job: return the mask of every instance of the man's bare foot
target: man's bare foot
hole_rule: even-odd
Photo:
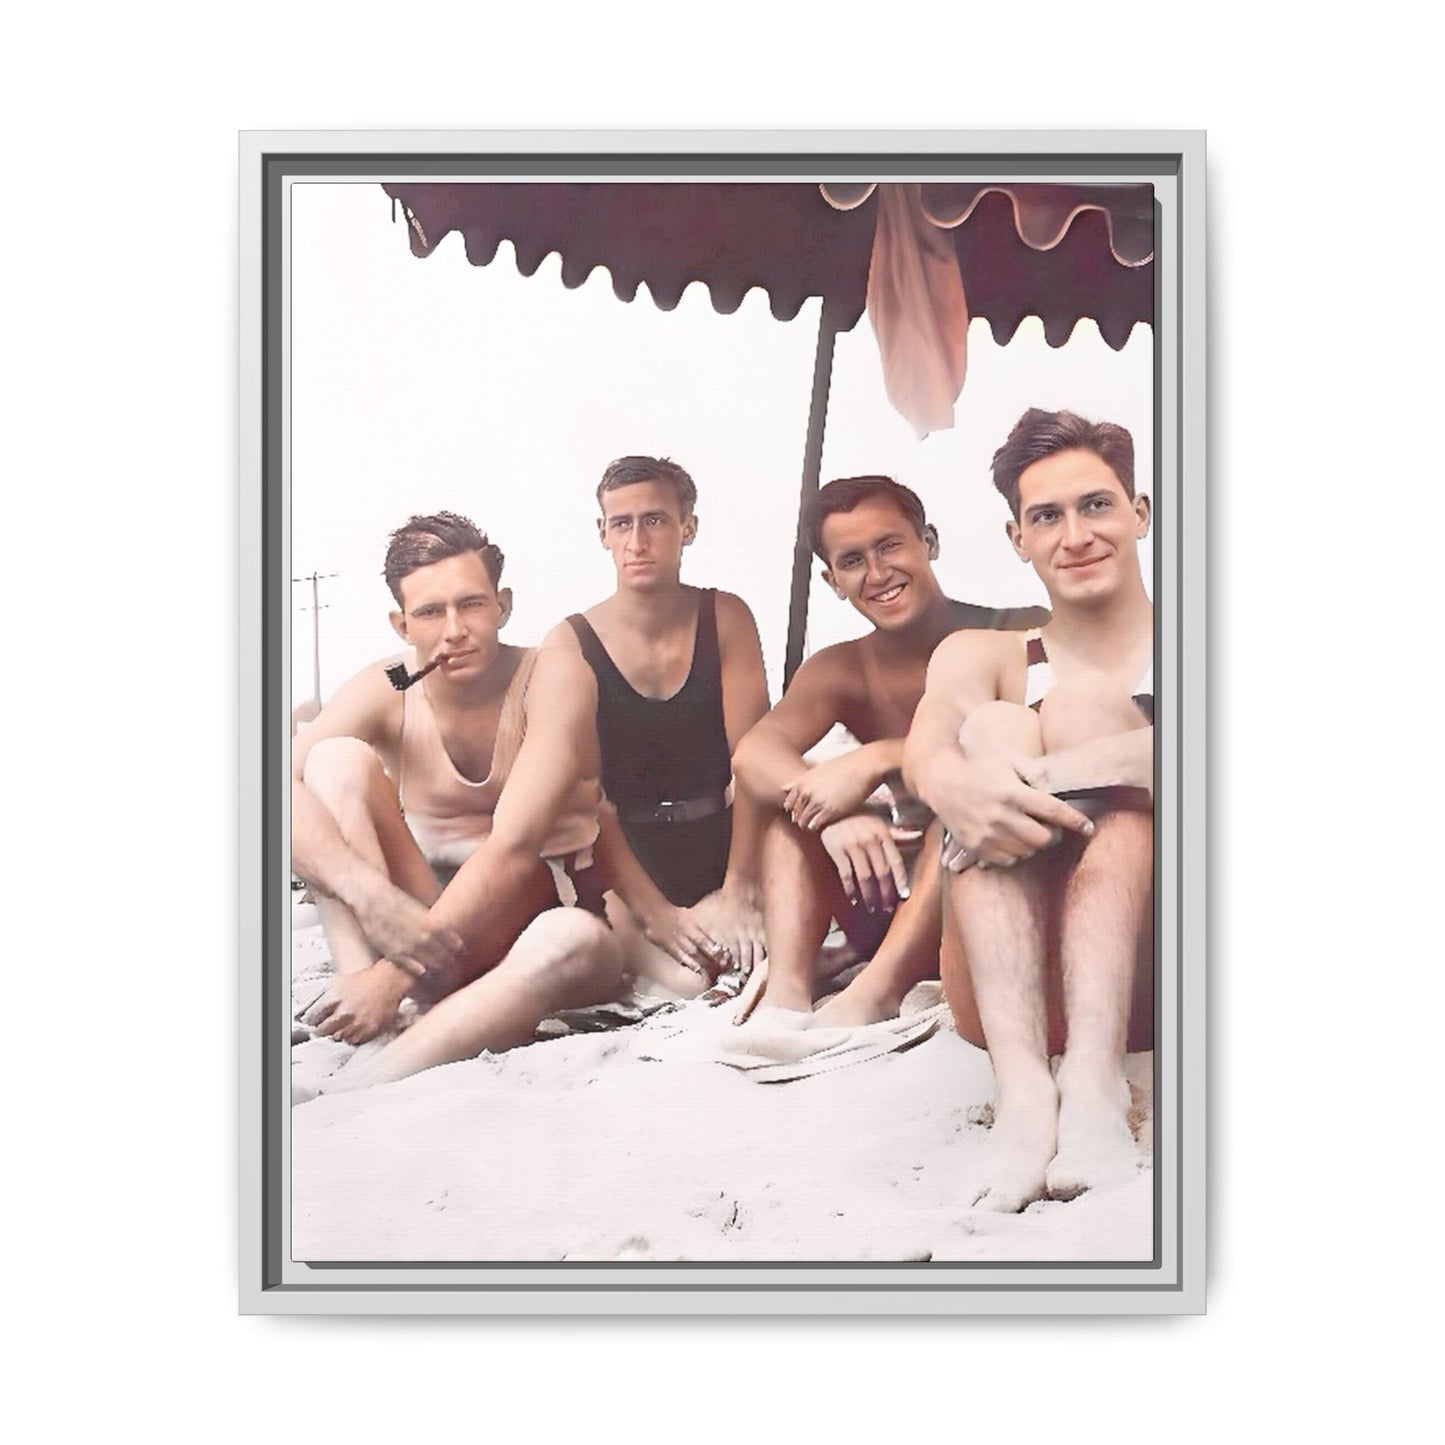
[[[1047,1171],[1048,1194],[1055,1199],[1068,1200],[1088,1190],[1125,1183],[1139,1170],[1139,1152],[1128,1124],[1130,1092],[1122,1073],[1093,1071],[1083,1074],[1070,1070],[1066,1059],[1059,1072],[1060,1097],[1057,1153]]]
[[[1015,1086],[1006,1097],[1001,1093],[994,1107],[994,1121],[985,1146],[984,1187],[973,1202],[975,1208],[1003,1213],[1015,1213],[1046,1194],[1046,1173],[1056,1151],[1059,1105],[1059,1095],[1051,1078],[1046,1077],[1026,1086]]]
[[[747,1021],[736,1029],[726,1046],[729,1051],[756,1055],[780,1062],[795,1062],[824,1047],[833,1041],[831,1037],[809,1038],[814,1015],[810,1011],[787,1008],[762,1002]]]
[[[849,1028],[867,1025],[898,1017],[898,1002],[877,995],[859,987],[862,975],[852,983],[818,1007],[812,1015],[816,1026]]]

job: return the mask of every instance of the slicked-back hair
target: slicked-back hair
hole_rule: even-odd
[[[430,515],[413,516],[402,526],[390,534],[383,575],[398,605],[402,607],[401,580],[420,568],[473,551],[478,553],[494,588],[499,588],[505,556],[469,518],[447,511]]]
[[[697,491],[694,481],[685,469],[669,459],[638,455],[617,458],[608,465],[596,490],[597,502],[601,510],[604,493],[625,486],[648,481],[664,482],[670,485],[675,492],[683,520],[692,515],[696,505]]]
[[[996,451],[991,463],[994,485],[1007,501],[1015,522],[1020,519],[1019,477],[1031,464],[1068,450],[1083,450],[1095,454],[1111,468],[1130,500],[1134,498],[1134,446],[1131,434],[1121,426],[1105,422],[1093,422],[1069,410],[1052,412],[1032,407],[1016,422],[1003,446]]]
[[[915,492],[889,477],[880,475],[864,475],[833,480],[821,487],[811,500],[807,512],[807,525],[810,545],[815,554],[827,565],[831,565],[822,543],[822,525],[829,516],[853,511],[861,503],[876,498],[888,501],[908,520],[921,539],[927,524],[923,503]]]

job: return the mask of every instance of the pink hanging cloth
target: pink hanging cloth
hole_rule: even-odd
[[[920,184],[882,184],[877,187],[878,214],[867,287],[867,309],[880,349],[886,391],[891,402],[921,436],[954,426],[954,405],[966,380],[968,308],[951,233],[936,226],[924,211]]]

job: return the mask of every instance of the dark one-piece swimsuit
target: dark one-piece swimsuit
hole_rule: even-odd
[[[723,711],[715,590],[700,593],[691,669],[680,691],[665,700],[640,695],[626,680],[585,618],[575,614],[567,619],[598,682],[597,720],[604,792],[615,807],[629,845],[660,890],[675,906],[689,906],[722,885],[731,837],[731,764]]]

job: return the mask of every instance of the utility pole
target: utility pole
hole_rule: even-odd
[[[319,581],[334,579],[338,574],[321,574],[314,572],[305,576],[292,578],[293,583],[309,582],[311,587],[312,601],[311,609],[313,616],[313,697],[318,709],[321,704],[321,683],[319,649],[319,612],[324,608],[319,599]],[[302,607],[303,612],[309,609]]]

